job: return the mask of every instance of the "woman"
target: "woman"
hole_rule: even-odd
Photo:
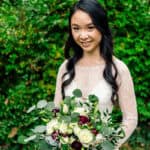
[[[70,13],[69,22],[69,36],[65,48],[65,56],[66,60],[61,65],[58,72],[54,102],[58,106],[61,100],[66,96],[71,96],[74,89],[78,88],[82,90],[84,100],[90,94],[95,94],[99,99],[99,107],[100,111],[104,111],[108,109],[110,113],[117,101],[122,112],[122,122],[123,128],[125,132],[125,138],[119,141],[117,147],[120,147],[129,137],[132,133],[136,127],[137,123],[137,115],[136,102],[134,90],[133,83],[130,73],[126,65],[120,60],[113,55],[113,49],[112,36],[108,24],[106,13],[105,11],[96,0],[79,0],[74,6]]]

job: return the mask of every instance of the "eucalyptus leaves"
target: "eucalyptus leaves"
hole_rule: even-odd
[[[124,137],[124,133],[122,129],[117,125],[112,123],[110,115],[107,111],[102,114],[108,118],[108,119],[104,121],[101,118],[101,114],[98,107],[99,106],[99,102],[98,98],[94,95],[89,95],[89,97],[85,100],[82,99],[82,95],[81,90],[77,89],[73,91],[73,96],[65,98],[60,104],[60,108],[55,108],[53,102],[48,102],[44,100],[40,101],[36,106],[32,106],[27,112],[29,113],[36,109],[41,113],[41,118],[46,124],[37,126],[32,130],[34,134],[28,138],[25,139],[25,142],[33,141],[38,142],[39,146],[44,150],[48,149],[55,150],[101,150],[99,149],[106,150],[113,150],[118,140]]]

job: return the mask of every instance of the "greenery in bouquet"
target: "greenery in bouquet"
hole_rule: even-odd
[[[40,149],[44,150],[48,149],[55,150],[101,150],[99,149],[106,150],[113,150],[118,140],[124,137],[124,133],[120,125],[113,122],[111,116],[108,111],[102,112],[99,111],[99,102],[98,98],[94,95],[89,95],[87,99],[83,99],[81,91],[78,89],[73,90],[73,96],[67,97],[61,101],[59,107],[55,107],[54,102],[48,102],[44,100],[39,101],[36,106],[32,106],[26,113],[30,113],[38,109],[41,120],[43,120],[44,124],[36,126],[32,131],[32,135],[24,139],[25,143],[32,142],[36,142]]]

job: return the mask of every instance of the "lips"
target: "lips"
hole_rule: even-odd
[[[83,47],[87,47],[90,46],[90,42],[81,42],[81,44]]]

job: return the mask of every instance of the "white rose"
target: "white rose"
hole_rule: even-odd
[[[59,131],[62,133],[68,133],[68,124],[67,124],[64,122],[62,122],[59,127]]]
[[[47,134],[52,134],[52,132],[56,129],[58,129],[59,123],[57,119],[54,119],[52,120],[47,124],[46,129]]]
[[[69,110],[68,106],[65,104],[63,106],[63,113],[67,114]]]
[[[73,130],[69,125],[67,131],[68,134],[72,134]]]
[[[81,130],[79,126],[77,124],[75,127],[74,125],[73,131],[75,135],[79,135],[79,134]]]
[[[87,129],[83,129],[81,130],[80,131],[77,136],[78,136],[79,139],[81,143],[86,144],[90,144],[93,140],[93,134],[91,133],[92,132]]]
[[[78,123],[76,122],[72,123],[69,123],[69,127],[73,129],[75,126],[78,126]]]
[[[88,115],[86,110],[82,107],[79,107],[75,108],[73,112],[79,113],[79,114],[83,116],[87,116]]]

